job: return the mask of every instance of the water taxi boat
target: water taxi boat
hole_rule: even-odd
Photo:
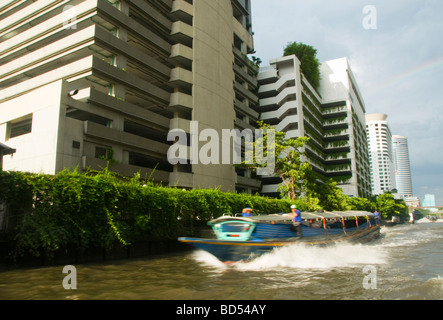
[[[335,243],[339,241],[349,241],[364,242],[378,237],[380,233],[380,227],[372,213],[363,211],[336,211],[332,212],[302,212],[303,225],[300,238],[293,227],[292,216],[288,214],[273,214],[244,217],[237,215],[225,215],[207,222],[212,228],[214,238],[197,238],[183,237],[177,238],[181,242],[186,243],[208,252],[217,257],[220,261],[228,263],[251,259],[271,251],[275,248],[302,243],[306,245],[326,245]]]

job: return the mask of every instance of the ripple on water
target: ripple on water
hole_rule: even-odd
[[[293,246],[282,248],[249,262],[226,266],[214,257],[201,251],[186,252],[142,259],[127,260],[102,263],[77,265],[77,290],[65,290],[61,284],[66,275],[62,273],[63,266],[21,269],[0,272],[0,298],[5,299],[149,299],[181,300],[194,299],[252,300],[293,299],[443,299],[443,267],[441,260],[443,253],[443,223],[429,224],[423,223],[415,225],[405,225],[382,229],[384,237],[371,243],[362,245],[344,243],[329,247],[315,247]],[[375,290],[368,290],[363,287],[363,280],[366,275],[363,271],[367,265],[376,267],[377,285]]]

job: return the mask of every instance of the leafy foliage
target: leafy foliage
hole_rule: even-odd
[[[291,201],[295,201],[299,195],[305,191],[306,187],[306,178],[312,169],[310,163],[301,161],[303,153],[302,148],[309,139],[308,137],[299,137],[296,139],[287,139],[285,133],[277,131],[271,125],[267,124],[262,121],[257,121],[258,125],[263,132],[263,136],[256,138],[252,148],[247,148],[246,157],[247,161],[243,161],[241,165],[251,168],[255,170],[269,164],[264,164],[258,159],[257,154],[254,150],[263,149],[263,157],[268,159],[268,163],[272,158],[275,164],[272,174],[279,176],[282,180],[282,184],[279,188],[283,198]],[[268,143],[271,131],[273,136],[272,148]]]
[[[321,179],[318,174],[313,172],[309,178],[309,185],[308,190],[307,197],[314,199],[318,199],[318,203],[319,209],[344,211],[354,209],[350,202],[350,198],[348,196],[344,195],[342,189],[337,186],[337,182],[332,179],[330,179],[321,183],[317,182]]]
[[[246,206],[254,207],[254,213],[265,213],[288,212],[290,203],[284,200],[268,198],[262,196],[222,192],[217,189],[186,190],[155,185],[151,181],[142,180],[138,173],[131,179],[126,179],[106,169],[100,172],[90,172],[82,173],[65,170],[54,176],[48,175],[17,172],[0,172],[0,200],[4,201],[12,214],[20,218],[13,235],[16,243],[13,256],[29,254],[51,258],[59,250],[68,250],[83,251],[93,247],[108,250],[116,246],[126,246],[139,241],[174,239],[179,236],[193,235],[195,227],[206,225],[206,222],[227,212],[238,213]]]
[[[54,176],[49,175],[17,172],[0,172],[0,200],[6,204],[10,214],[18,220],[13,235],[16,244],[13,256],[29,254],[36,256],[43,256],[51,258],[56,251],[65,250],[83,251],[89,248],[100,248],[108,250],[116,246],[126,246],[139,241],[174,239],[178,236],[193,236],[196,227],[205,226],[206,222],[225,213],[238,213],[246,206],[251,206],[256,214],[288,212],[290,204],[297,204],[301,211],[322,209],[331,210],[360,210],[373,211],[377,207],[385,219],[395,215],[408,215],[403,201],[394,199],[391,194],[379,195],[375,202],[360,198],[350,198],[344,195],[333,180],[318,185],[312,171],[308,171],[305,185],[297,187],[304,189],[304,194],[293,198],[277,199],[253,195],[221,192],[217,189],[206,189],[186,190],[155,185],[149,181],[140,179],[140,175],[136,174],[132,179],[126,179],[105,169],[104,171],[80,173],[76,171],[63,171]]]
[[[301,64],[301,68],[303,73],[306,77],[311,85],[316,89],[320,86],[320,63],[316,56],[317,50],[311,46],[301,43],[293,42],[289,42],[284,50],[284,56],[292,55],[295,54],[299,60]]]
[[[393,216],[408,216],[407,209],[406,205],[404,200],[398,200],[394,199],[394,197],[391,193],[387,192],[382,194],[377,197],[376,204],[378,209],[380,213],[383,218],[390,218]]]

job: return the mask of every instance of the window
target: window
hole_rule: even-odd
[[[7,137],[7,140],[16,137],[30,133],[31,133],[32,129],[32,114],[30,114],[23,117],[8,122],[8,128],[7,132],[9,132],[9,137]]]
[[[243,49],[243,42],[240,37],[235,34],[234,35],[234,47],[241,51],[242,52],[243,52],[242,47]]]
[[[105,148],[107,147],[96,146],[95,151],[95,158],[108,160],[112,159],[113,153],[113,149],[109,147]]]

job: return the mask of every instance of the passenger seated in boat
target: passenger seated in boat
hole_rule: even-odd
[[[250,212],[254,210],[253,209],[248,207],[246,209],[245,207],[242,211],[242,216],[245,217],[252,216],[254,215]]]
[[[339,220],[334,218],[329,221],[328,220],[327,228],[330,229],[342,228],[343,227],[341,223],[340,224]]]
[[[321,220],[313,220],[315,221],[310,221],[309,227],[316,229],[318,229],[323,228],[323,224]]]

